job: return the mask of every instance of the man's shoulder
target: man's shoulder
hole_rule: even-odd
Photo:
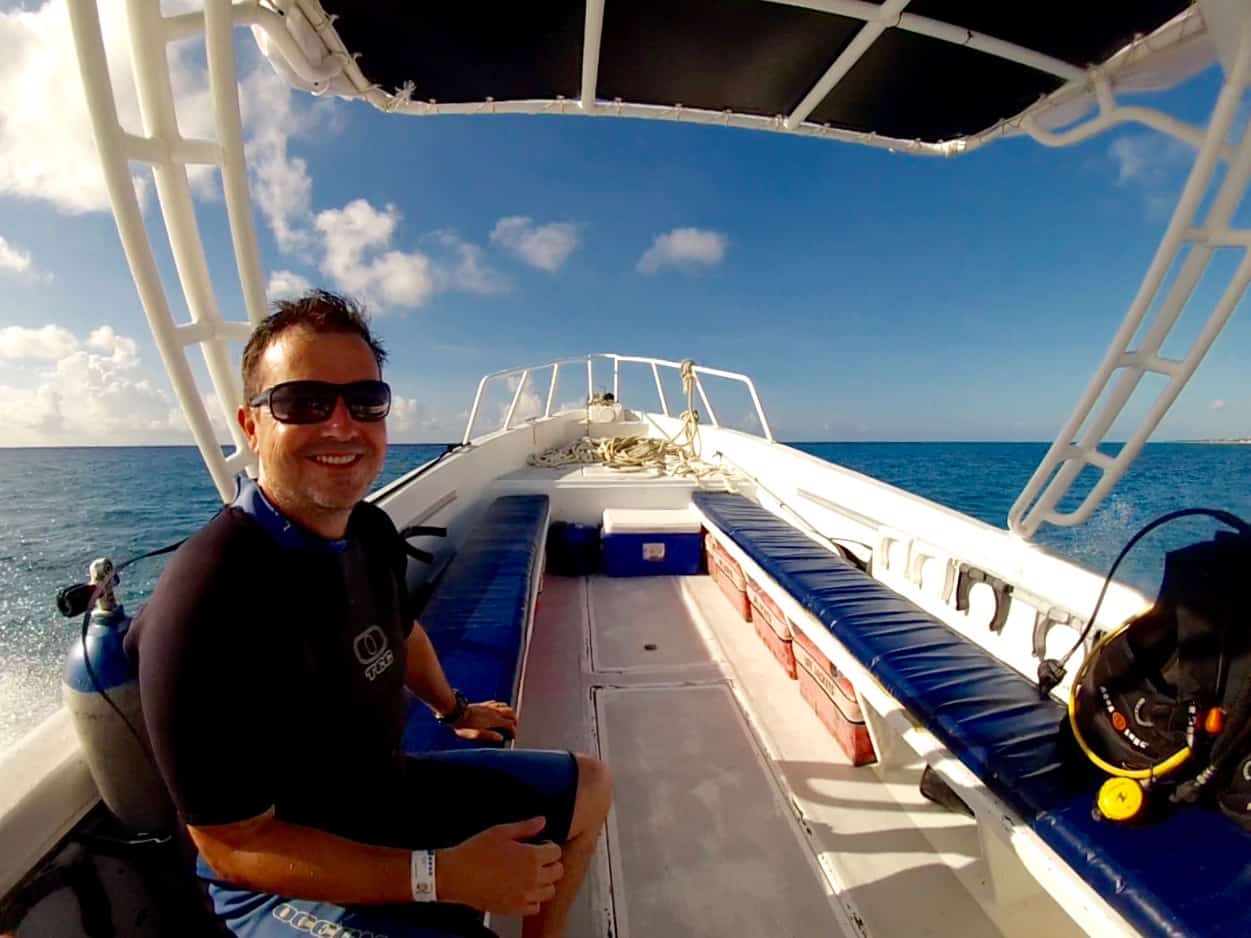
[[[185,573],[193,572],[190,568],[200,568],[206,572],[244,560],[265,551],[268,541],[259,525],[243,511],[232,506],[226,506],[196,533],[187,538],[174,554],[167,569],[178,567]]]
[[[193,609],[213,600],[224,598],[224,592],[250,569],[255,569],[266,549],[266,540],[258,526],[242,512],[226,506],[197,532],[189,537],[173,554],[161,575],[149,601],[140,615],[150,619],[156,614],[181,618]]]
[[[398,540],[398,531],[392,519],[385,510],[369,502],[361,501],[354,507],[350,523],[351,529],[355,536],[369,539]]]

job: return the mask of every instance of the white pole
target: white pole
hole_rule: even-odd
[[[651,364],[651,369],[654,379],[662,412],[667,418],[670,414],[657,364],[654,360]]]
[[[234,60],[232,7],[221,0],[208,0],[204,9],[207,61],[214,106],[218,139],[221,145],[221,170],[224,194],[235,257],[249,320],[255,325],[266,315],[266,298],[263,285],[259,253],[251,208],[241,130],[241,120]]]
[[[585,11],[585,18],[580,103],[582,109],[588,111],[593,108],[595,101],[605,0],[587,0]]]
[[[693,372],[695,384],[700,397],[713,426],[719,426],[718,420],[700,379],[698,371]]]
[[[1141,367],[1125,370],[1091,422],[1087,421],[1116,372],[1122,368],[1122,358],[1146,316],[1193,223],[1193,219],[1207,193],[1214,168],[1238,110],[1251,65],[1251,36],[1245,33],[1240,52],[1219,96],[1203,143],[1164,236],[1134,300],[1097,371],[1067,422],[1009,512],[1009,528],[1028,538],[1044,520],[1062,524],[1077,524],[1091,513],[1098,502],[1088,497],[1077,512],[1062,516],[1053,510],[1080,472],[1138,384],[1142,374]],[[1139,347],[1140,352],[1154,356],[1208,263],[1212,247],[1194,243]],[[1251,168],[1251,134],[1244,134],[1236,161],[1230,166],[1208,213],[1207,227],[1226,227],[1244,193]],[[1096,489],[1104,491],[1120,477],[1126,465],[1117,458],[1117,468],[1106,470]],[[1081,442],[1076,440],[1077,431],[1085,426]]]
[[[152,165],[160,206],[176,268],[193,321],[210,321],[215,331],[222,320],[211,283],[185,167],[168,157]],[[161,17],[159,0],[127,0],[134,73],[145,130],[148,135],[163,141],[180,141]],[[223,340],[212,339],[200,345],[216,393],[224,408],[231,410],[242,398],[241,379],[231,364]],[[247,443],[240,426],[227,414],[225,423],[237,448],[246,449]]]
[[[544,416],[549,418],[552,413],[552,409],[557,392],[560,362],[552,362],[552,374],[547,397]]]
[[[462,441],[462,445],[467,445],[470,441],[473,428],[476,422],[485,385],[491,376],[484,376],[479,382],[467,422],[466,427]]]
[[[527,381],[529,377],[529,369],[523,371],[505,418],[503,429],[507,430],[510,426]]]
[[[783,122],[786,129],[792,131],[807,118],[862,57],[887,28],[896,24],[903,9],[910,0],[887,0],[876,11],[875,16],[864,24],[853,39],[842,51],[824,74]]]
[[[69,0],[69,11],[81,78],[104,175],[122,245],[157,348],[195,440],[221,498],[226,501],[234,496],[234,484],[182,349],[173,330],[173,318],[149,242],[130,175],[124,132],[120,127],[95,3],[91,0]]]

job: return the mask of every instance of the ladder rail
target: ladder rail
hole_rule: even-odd
[[[138,135],[121,127],[95,0],[68,0],[72,31],[89,113],[119,235],[155,344],[196,444],[223,501],[233,497],[235,473],[256,466],[244,435],[234,418],[234,409],[242,400],[241,380],[231,360],[228,342],[245,339],[265,313],[265,297],[247,179],[233,50],[233,29],[252,20],[256,1],[208,0],[203,14],[163,17],[158,0],[126,0],[132,68],[144,130]],[[236,265],[248,319],[244,324],[223,318],[202,242],[187,167],[208,164],[219,168]],[[169,43],[196,37],[205,40],[217,140],[184,139],[178,128],[167,50]],[[151,167],[165,232],[191,321],[178,324],[160,276],[130,172],[131,161]],[[188,360],[187,350],[199,346],[234,449],[224,454]]]
[[[1251,278],[1251,230],[1234,229],[1230,225],[1251,180],[1251,127],[1246,128],[1233,148],[1226,142],[1237,119],[1243,91],[1251,84],[1251,21],[1244,23],[1241,44],[1221,91],[1199,151],[1173,215],[1138,292],[1099,367],[1073,411],[1009,512],[1009,528],[1024,537],[1032,536],[1043,522],[1069,527],[1086,521],[1140,452],[1243,297]],[[1216,247],[1240,247],[1245,254],[1185,356],[1179,360],[1164,359],[1158,354],[1209,266]],[[1144,418],[1114,458],[1097,449],[1147,373],[1162,374],[1169,379]],[[1074,510],[1062,511],[1057,507],[1086,465],[1100,469],[1101,477]],[[1137,347],[1131,344],[1161,294],[1164,281],[1183,251],[1187,252],[1175,278],[1166,290]],[[1229,159],[1227,171],[1218,184],[1203,224],[1196,220],[1223,156]]]

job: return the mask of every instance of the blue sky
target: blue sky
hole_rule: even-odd
[[[366,297],[392,356],[387,375],[401,399],[393,439],[444,440],[459,436],[476,380],[484,372],[593,350],[686,358],[754,376],[778,435],[787,439],[1050,439],[1073,406],[1138,288],[1190,163],[1187,148],[1135,127],[1060,151],[1012,139],[955,159],[925,158],[776,134],[627,120],[541,117],[421,118],[383,115],[365,104],[288,94],[249,51],[243,57],[247,130],[259,176],[257,224],[266,276],[348,290]],[[0,45],[20,50],[0,77],[0,382],[0,444],[188,442],[89,162],[92,154],[72,72],[59,75],[56,93],[68,99],[61,121],[15,109],[16,93],[66,51],[53,7],[0,12]],[[1251,397],[1244,371],[1251,324],[1240,309],[1155,438],[1251,436]],[[208,257],[228,319],[243,319],[216,183],[202,178],[196,183]],[[1192,121],[1205,120],[1220,76],[1213,68],[1152,103]],[[654,396],[640,375],[627,377],[624,398],[650,408]],[[179,73],[192,89],[202,64],[191,49]],[[722,419],[746,415],[746,399],[727,400]],[[159,234],[159,213],[150,192],[145,214]],[[194,99],[184,124],[205,120]],[[177,283],[167,257],[161,253],[167,284]],[[1199,329],[1188,317],[1181,328],[1186,339]]]

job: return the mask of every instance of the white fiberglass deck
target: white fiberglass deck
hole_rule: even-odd
[[[568,934],[575,936],[899,936],[1077,936],[1083,932],[1045,895],[1003,909],[991,902],[974,822],[926,802],[917,791],[920,765],[891,773],[850,766],[796,689],[708,577],[604,578],[547,577],[527,662],[519,746],[578,749],[602,755],[616,775],[616,801],[599,857],[577,906]],[[519,933],[515,922],[494,923],[504,937]]]

